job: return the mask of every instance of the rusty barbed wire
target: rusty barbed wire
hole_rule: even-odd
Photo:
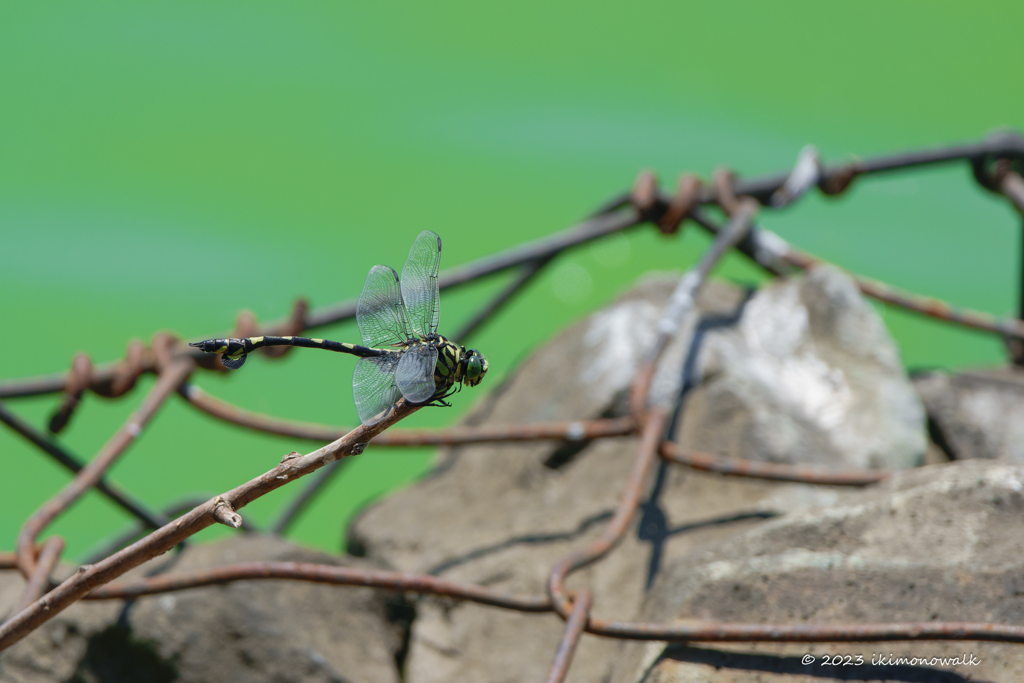
[[[1005,337],[1024,339],[1024,322],[954,306],[942,300],[902,291],[890,285],[855,274],[851,274],[861,293],[871,298],[921,315],[983,331],[996,333]],[[751,234],[751,245],[749,251],[738,249],[767,271],[776,275],[784,274],[785,270],[780,263],[802,271],[829,262],[793,248],[782,238],[770,231],[756,228]],[[722,229],[702,213],[695,211],[692,215],[696,223],[713,235]]]
[[[995,176],[994,164],[1001,160],[1009,161],[1018,179],[1024,158],[1024,137],[1017,133],[1002,132],[991,135],[981,142],[881,156],[830,168],[822,166],[817,187],[827,195],[841,194],[850,187],[854,178],[931,165],[966,161],[971,164],[976,180],[988,190],[999,193],[1008,181],[1011,187],[1008,196],[1020,209],[1024,204],[1023,188],[1017,192],[1011,188],[1024,182]],[[439,289],[454,288],[487,276],[556,255],[568,249],[634,226],[653,218],[664,220],[671,200],[656,193],[656,184],[651,207],[655,216],[638,211],[631,201],[634,192],[623,193],[607,201],[585,221],[561,232],[446,271],[439,276]],[[65,373],[0,382],[0,398],[16,398],[64,391],[69,380]],[[771,196],[786,184],[791,171],[767,176],[735,180],[734,195],[753,197],[763,206],[771,207]],[[304,315],[304,330],[312,330],[355,317],[356,301],[349,300]],[[94,369],[91,387],[108,386],[122,360]],[[715,189],[698,185],[695,209],[700,206],[720,203]],[[286,334],[291,323],[290,317],[269,323],[260,330],[264,334]],[[987,331],[1024,337],[1024,329],[1003,330],[993,326],[977,326]],[[205,369],[208,360],[195,350],[189,350]],[[143,371],[152,372],[152,363],[147,361]],[[895,300],[887,302],[900,307],[904,304]],[[224,337],[222,332],[204,338]]]
[[[921,315],[1018,340],[1024,340],[1024,321],[996,316],[952,305],[939,299],[903,291],[891,286],[857,274],[851,274],[862,294],[884,303],[902,308]],[[791,247],[786,240],[775,233],[753,225],[748,236],[736,249],[772,275],[783,275],[794,269],[803,270],[830,263],[825,260]],[[731,172],[723,169],[716,172],[712,195],[728,216],[737,204],[735,185],[737,181]],[[670,215],[672,203],[679,200],[660,196],[648,197],[645,215],[655,223]],[[1002,185],[1009,187],[1011,203],[1016,207],[1019,199],[1019,210],[1024,212],[1024,179],[1011,170],[1002,176]],[[722,228],[695,207],[687,215],[712,235],[716,235]],[[641,174],[645,182],[655,182]],[[788,201],[775,208],[788,205]]]
[[[64,392],[65,396],[49,424],[55,434],[68,423],[86,390],[111,398],[126,394],[143,373],[157,373],[158,379],[141,406],[86,467],[0,405],[0,420],[76,473],[72,482],[24,523],[14,552],[0,552],[0,568],[18,568],[29,580],[18,611],[0,626],[0,651],[11,645],[78,599],[124,599],[239,580],[282,579],[369,586],[451,597],[524,612],[555,612],[568,622],[548,680],[563,680],[581,632],[616,638],[660,640],[812,642],[890,640],[986,640],[1024,643],[1024,627],[997,624],[949,622],[870,624],[746,624],[730,623],[648,624],[605,620],[590,616],[590,591],[565,588],[571,573],[606,556],[629,529],[656,458],[725,475],[831,485],[864,486],[890,477],[889,470],[838,470],[721,458],[685,450],[664,438],[669,412],[665,405],[647,405],[657,360],[695,301],[696,293],[719,258],[733,247],[776,276],[823,263],[753,224],[758,205],[776,209],[793,204],[814,187],[829,195],[842,193],[861,175],[967,160],[979,185],[1004,196],[1024,216],[1024,137],[999,133],[980,143],[880,157],[831,168],[824,167],[815,149],[805,147],[791,172],[762,178],[740,179],[723,169],[708,187],[693,175],[683,175],[673,197],[662,196],[654,174],[642,173],[630,192],[607,202],[598,212],[574,228],[447,271],[440,278],[441,289],[453,288],[514,267],[521,270],[459,332],[464,338],[489,319],[562,251],[643,223],[652,223],[665,234],[675,234],[685,219],[692,219],[716,237],[698,265],[682,277],[658,325],[658,340],[633,379],[629,417],[531,424],[384,431],[419,408],[400,401],[382,423],[349,431],[256,414],[210,396],[188,381],[196,368],[216,369],[215,356],[201,357],[166,335],[157,335],[149,346],[133,340],[123,360],[96,368],[84,353],[75,357],[70,373],[0,382],[0,399]],[[281,532],[348,455],[358,454],[371,442],[376,446],[430,445],[542,440],[582,441],[628,435],[639,436],[634,466],[613,516],[599,539],[555,564],[547,580],[548,595],[515,595],[431,576],[300,563],[254,562],[126,582],[112,580],[216,522],[235,528],[245,525],[237,510],[278,487],[319,470],[317,477],[273,528]],[[175,391],[202,412],[249,429],[331,443],[304,456],[293,452],[266,474],[196,505],[173,521],[146,510],[104,483],[103,477]],[[96,488],[156,530],[88,566],[51,591],[49,576],[63,551],[63,539],[55,535],[38,544],[41,532],[89,488]],[[940,319],[1024,341],[1023,322],[951,307],[944,302],[898,291],[880,282],[857,277],[858,286],[865,295]],[[351,301],[310,313],[305,299],[298,299],[289,317],[260,328],[253,315],[243,312],[236,322],[237,337],[255,334],[294,334],[354,317],[356,304]],[[716,203],[731,220],[724,228],[707,218],[699,207]]]

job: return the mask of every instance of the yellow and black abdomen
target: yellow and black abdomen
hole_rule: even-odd
[[[392,352],[384,349],[378,349],[347,343],[341,343],[329,340],[296,336],[262,336],[258,337],[215,339],[189,343],[189,345],[208,353],[222,353],[222,364],[229,369],[239,369],[244,363],[248,354],[261,347],[287,346],[316,348],[355,355],[360,357],[381,356]]]

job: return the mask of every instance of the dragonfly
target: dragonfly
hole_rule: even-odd
[[[297,336],[269,336],[217,339],[189,343],[204,352],[222,354],[221,362],[228,369],[238,369],[243,365],[248,354],[261,347],[288,346],[329,350],[359,357],[353,373],[353,395],[359,418],[364,425],[371,426],[381,421],[402,396],[411,404],[451,406],[445,400],[464,385],[478,386],[489,369],[488,361],[478,350],[466,348],[438,334],[439,312],[438,276],[441,252],[441,237],[429,230],[420,233],[412,245],[400,278],[394,269],[378,264],[369,271],[357,304],[356,320],[363,344],[354,344]]]

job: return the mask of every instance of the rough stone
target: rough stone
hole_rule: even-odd
[[[872,623],[918,621],[976,621],[1024,625],[1024,466],[975,460],[931,466],[898,473],[894,478],[854,495],[835,507],[787,515],[692,554],[664,571],[647,598],[637,620],[659,622],[703,620],[756,623]],[[707,681],[739,683],[806,680],[935,681],[1024,680],[1024,652],[1019,645],[953,641],[825,644],[622,643],[611,680],[615,683],[642,681],[664,683]],[[953,657],[967,653],[981,662],[976,665],[945,666],[920,663],[893,667],[871,664],[873,655],[922,658]],[[861,667],[824,666],[824,655],[863,655]],[[800,660],[807,653],[818,661],[806,666]]]
[[[368,588],[330,586],[296,581],[243,581],[126,601],[78,602],[0,656],[0,680],[4,683],[126,683],[136,681],[208,683],[236,680],[256,682],[312,681],[397,683],[400,679],[396,658],[403,648],[409,609],[401,598]],[[156,560],[169,574],[242,561],[278,560],[367,565],[366,560],[345,560],[301,548],[274,537],[243,535],[215,544],[192,544],[185,551]],[[24,584],[18,573],[0,571],[0,613],[7,612]],[[151,562],[125,577],[138,576],[155,568]]]
[[[984,458],[1024,463],[1024,370],[1011,367],[952,374],[941,372],[928,372],[915,375],[913,382],[926,407],[932,439],[953,459]]]
[[[705,323],[706,334],[696,353],[694,388],[687,396],[677,440],[685,447],[731,457],[786,463],[809,463],[847,468],[908,467],[920,465],[926,449],[924,410],[906,376],[895,345],[876,312],[864,301],[851,278],[832,267],[814,268],[806,277],[775,282],[758,291],[746,304],[738,321],[727,319],[727,324]]]
[[[635,438],[619,438],[592,444],[498,444],[461,447],[443,450],[439,466],[429,478],[366,509],[349,528],[350,548],[401,571],[426,572],[515,592],[543,593],[551,565],[598,536],[620,498],[636,449]],[[661,465],[640,515],[622,544],[606,559],[570,577],[570,586],[587,585],[594,589],[596,614],[626,619],[634,614],[661,567],[698,547],[763,523],[766,517],[792,510],[833,504],[849,493],[837,489],[728,478]],[[579,323],[534,354],[466,420],[471,424],[590,418],[619,413],[639,362],[654,339],[654,322],[674,285],[676,280],[647,281],[611,306]],[[564,626],[560,619],[425,597],[418,604],[406,669],[408,683],[466,680],[506,681],[539,680],[545,676]],[[891,387],[902,381],[906,388],[886,390],[908,398],[905,421],[920,432],[916,441],[897,430],[892,459],[878,457],[870,464],[897,465],[919,456],[924,447],[922,410],[898,364],[891,342],[884,340],[891,356],[861,350],[855,376],[870,362],[888,369],[877,357],[896,364],[895,379],[876,378]],[[805,297],[810,303],[763,310],[762,314],[790,315],[798,307],[810,328],[834,328],[833,336],[857,345],[877,341],[861,329],[863,315],[850,324],[806,311],[825,300],[792,284],[787,290]],[[585,637],[569,672],[569,681],[600,681],[608,674],[613,649],[608,642]],[[734,320],[747,296],[737,288],[711,282],[697,301],[703,318]],[[678,388],[688,332],[701,325],[695,314],[668,350],[657,379],[663,397]],[[809,338],[806,333],[798,350],[806,356],[825,334]],[[856,377],[842,380],[853,394],[867,385]],[[821,286],[842,289],[829,274]],[[866,405],[867,399],[853,398],[850,404]],[[760,294],[746,302],[749,310]],[[783,296],[773,289],[766,297]],[[836,351],[837,364],[846,359]]]

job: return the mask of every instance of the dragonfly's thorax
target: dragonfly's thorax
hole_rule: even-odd
[[[428,341],[436,346],[438,353],[434,376],[436,393],[445,393],[457,382],[462,381],[462,359],[465,352],[463,347],[454,343],[439,335],[430,335],[437,338]]]
[[[421,340],[436,347],[438,352],[434,375],[436,389],[435,394],[445,394],[457,383],[464,383],[470,386],[475,386],[479,384],[487,370],[488,365],[486,359],[474,349],[469,350],[439,335],[433,334]]]

